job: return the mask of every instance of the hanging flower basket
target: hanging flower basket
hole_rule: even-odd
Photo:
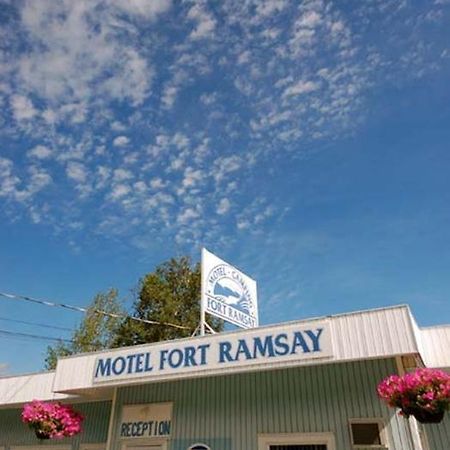
[[[445,412],[444,410],[438,411],[429,411],[425,409],[421,408],[416,408],[418,409],[411,409],[410,414],[414,416],[420,423],[440,423],[443,419]]]
[[[450,408],[450,374],[440,370],[424,368],[401,376],[393,375],[385,379],[378,385],[377,390],[379,397],[392,407],[400,408],[400,415],[409,418],[412,414],[420,423],[438,423],[442,421],[445,413]]]
[[[77,412],[73,410],[71,406],[58,403],[52,403],[33,400],[31,403],[25,404],[22,413],[22,421],[27,424],[34,430],[37,438],[41,440],[68,437],[78,434],[81,430],[81,424],[83,420],[83,416]]]

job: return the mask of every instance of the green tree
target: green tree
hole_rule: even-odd
[[[115,289],[111,289],[105,293],[100,293],[95,296],[84,318],[79,325],[74,331],[71,339],[71,343],[58,342],[56,345],[48,347],[45,359],[45,368],[48,370],[55,369],[58,357],[66,356],[78,353],[107,349],[114,346],[119,328],[123,319],[98,313],[97,311],[103,311],[112,314],[124,314],[118,298],[118,291]]]
[[[152,342],[162,341],[191,336],[199,322],[200,314],[200,293],[201,271],[199,262],[192,267],[189,257],[173,258],[155,268],[154,272],[148,274],[141,280],[138,290],[138,296],[134,303],[132,316],[142,319],[151,320],[163,323],[169,323],[186,327],[186,329],[173,327],[165,325],[152,325],[127,319],[123,321],[118,333],[115,346],[126,346]],[[207,321],[215,331],[221,331],[223,327],[223,321],[210,316]]]

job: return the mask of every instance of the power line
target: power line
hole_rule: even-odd
[[[55,341],[60,342],[73,343],[73,341],[72,340],[60,338],[37,335],[25,333],[15,332],[7,330],[4,330],[0,329],[0,335],[12,336],[19,337],[27,338],[38,339],[49,341]]]
[[[20,295],[0,292],[0,296],[10,299],[17,300],[22,300],[42,305],[53,307],[60,307],[71,310],[84,313],[88,312],[90,308],[81,307],[60,303],[53,302],[45,300],[41,300],[27,296]],[[190,328],[185,326],[164,322],[155,321],[151,320],[143,319],[131,316],[127,316],[119,314],[111,313],[96,309],[92,309],[95,313],[104,315],[109,317],[118,318],[128,319],[147,324],[154,325],[160,325],[167,326],[179,329],[184,329],[189,330]]]
[[[0,317],[0,320],[11,322],[18,323],[35,326],[39,326],[41,327],[54,329],[62,331],[72,331],[72,329],[53,325],[45,324],[34,322],[25,321],[14,319],[2,317]]]

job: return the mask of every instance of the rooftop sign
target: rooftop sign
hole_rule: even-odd
[[[243,328],[253,328],[258,326],[257,286],[256,281],[229,264],[219,258],[205,249],[202,249],[202,280],[201,293],[202,311],[203,311]]]
[[[180,374],[208,372],[216,373],[234,369],[240,370],[261,365],[265,368],[273,364],[289,361],[300,364],[304,361],[332,356],[331,332],[328,323],[326,321],[290,325],[275,333],[268,330],[254,330],[229,336],[217,335],[183,341],[168,342],[113,351],[98,356],[95,361],[93,371],[93,383],[100,383],[139,379],[167,379]]]

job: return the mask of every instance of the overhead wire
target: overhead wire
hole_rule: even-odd
[[[39,339],[49,341],[55,341],[60,342],[73,343],[73,341],[68,339],[52,337],[39,335],[25,333],[15,332],[7,330],[4,330],[0,329],[0,335],[4,335],[10,337],[19,337],[26,338]]]
[[[35,322],[26,321],[8,318],[4,317],[0,317],[0,320],[9,322],[23,324],[32,326],[36,326],[46,328],[54,329],[62,331],[72,331],[72,329],[63,327],[61,327],[54,325],[46,324]]]
[[[86,313],[90,310],[94,311],[95,313],[104,315],[110,317],[116,318],[129,319],[134,321],[152,325],[161,325],[181,329],[189,330],[191,328],[185,326],[171,323],[167,322],[163,322],[145,319],[113,313],[108,312],[93,308],[75,306],[67,304],[54,302],[46,300],[42,300],[27,296],[15,294],[0,292],[0,296],[10,299],[15,300],[22,300],[34,303],[51,307],[59,307],[79,312]]]

